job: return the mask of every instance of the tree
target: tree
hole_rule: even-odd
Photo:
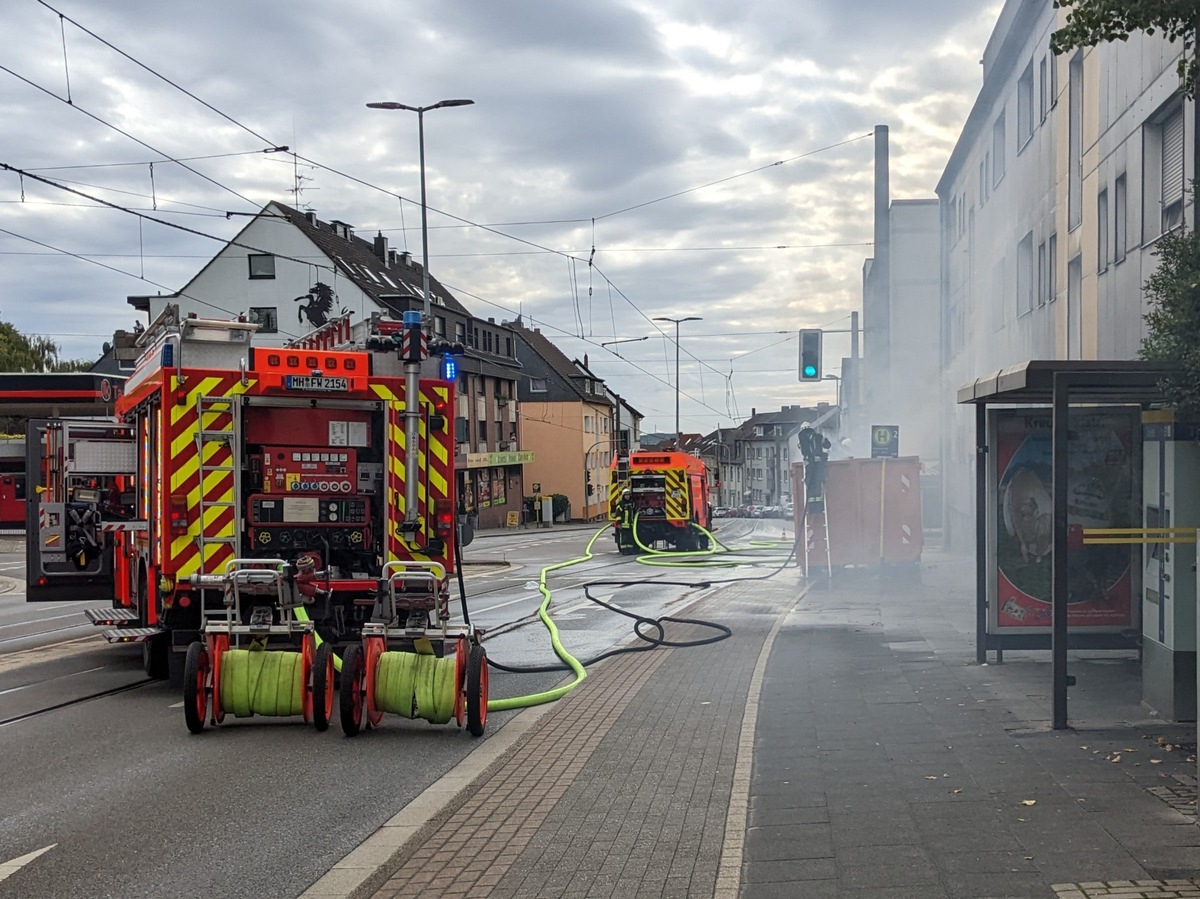
[[[1174,232],[1160,239],[1153,254],[1160,259],[1157,269],[1146,281],[1144,291],[1152,309],[1144,316],[1149,330],[1140,352],[1143,359],[1170,363],[1176,371],[1161,381],[1163,392],[1181,420],[1200,421],[1200,329],[1200,233],[1194,231]]]
[[[86,360],[61,360],[59,346],[51,339],[41,336],[28,336],[20,333],[9,323],[0,321],[0,372],[60,372],[83,371],[90,369],[92,363]]]
[[[1182,43],[1183,53],[1177,67],[1182,93],[1193,98],[1200,64],[1196,57],[1197,22],[1200,18],[1200,7],[1195,0],[1054,0],[1054,8],[1069,9],[1064,27],[1051,34],[1050,47],[1056,55],[1114,40],[1126,41],[1135,31],[1150,35],[1160,33],[1173,43],[1178,40]]]

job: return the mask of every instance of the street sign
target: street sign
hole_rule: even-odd
[[[539,495],[541,492],[541,483],[532,483],[532,491],[534,495]]]
[[[895,425],[872,425],[871,430],[871,458],[898,458],[899,427]]]

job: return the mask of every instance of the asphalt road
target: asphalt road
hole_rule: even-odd
[[[0,580],[0,641],[0,897],[32,898],[157,896],[285,897],[298,895],[389,818],[518,713],[490,713],[484,738],[474,739],[464,730],[387,716],[380,728],[346,739],[336,722],[322,735],[295,719],[231,719],[194,737],[185,728],[179,693],[164,683],[145,681],[138,647],[112,647],[72,620],[86,604],[25,604],[22,591]],[[536,587],[542,567],[582,556],[592,529],[563,528],[482,535],[464,551],[465,580],[472,622],[486,630],[489,658],[514,666],[549,665],[556,660],[536,611],[543,597]],[[631,622],[587,602],[579,585],[593,579],[628,579],[630,587],[600,587],[596,592],[633,611],[652,616],[666,613],[698,594],[695,587],[653,584],[653,580],[704,580],[699,573],[647,568],[616,554],[607,533],[594,543],[594,559],[547,575],[552,614],[568,650],[582,660],[632,638]],[[563,682],[563,673],[515,674],[492,670],[491,698],[529,695]],[[725,530],[728,535],[754,527],[778,533],[780,523],[736,522]],[[42,850],[44,854],[20,866],[23,857]]]

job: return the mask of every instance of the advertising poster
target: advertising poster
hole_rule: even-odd
[[[504,469],[498,468],[493,470],[492,483],[492,500],[493,506],[501,506],[506,504],[506,485]]]
[[[479,473],[476,485],[476,504],[479,509],[489,508],[492,504],[491,491],[491,480],[488,476],[488,472],[484,471]]]
[[[1124,630],[1134,627],[1132,593],[1132,546],[1120,544],[1083,544],[1083,529],[1134,527],[1136,511],[1134,438],[1139,432],[1134,412],[1074,408],[1069,413],[1067,551],[1069,629]],[[1052,625],[1053,537],[1052,432],[1050,411],[999,410],[994,413],[996,476],[996,602],[992,604],[990,624],[994,631],[1049,631]]]

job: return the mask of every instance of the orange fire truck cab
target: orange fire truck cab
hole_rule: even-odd
[[[186,317],[170,306],[138,339],[143,351],[117,405],[117,422],[110,423],[103,478],[120,479],[116,510],[73,477],[80,452],[52,423],[39,497],[54,501],[42,509],[39,545],[57,567],[36,566],[42,580],[39,598],[54,598],[56,572],[65,584],[86,567],[111,568],[112,605],[86,613],[110,642],[143,642],[147,669],[154,677],[181,674],[184,651],[197,639],[207,614],[226,614],[229,592],[213,588],[215,575],[257,564],[280,572],[323,639],[342,647],[359,640],[363,625],[379,613],[386,572],[405,562],[453,571],[455,558],[453,382],[421,378],[412,421],[398,354],[313,346],[255,347],[256,323]],[[439,594],[409,606],[444,610],[449,581],[423,578],[419,587]],[[410,433],[418,437],[417,465],[405,464]],[[416,490],[408,489],[409,473],[416,471]],[[124,456],[110,445],[124,440]]]

